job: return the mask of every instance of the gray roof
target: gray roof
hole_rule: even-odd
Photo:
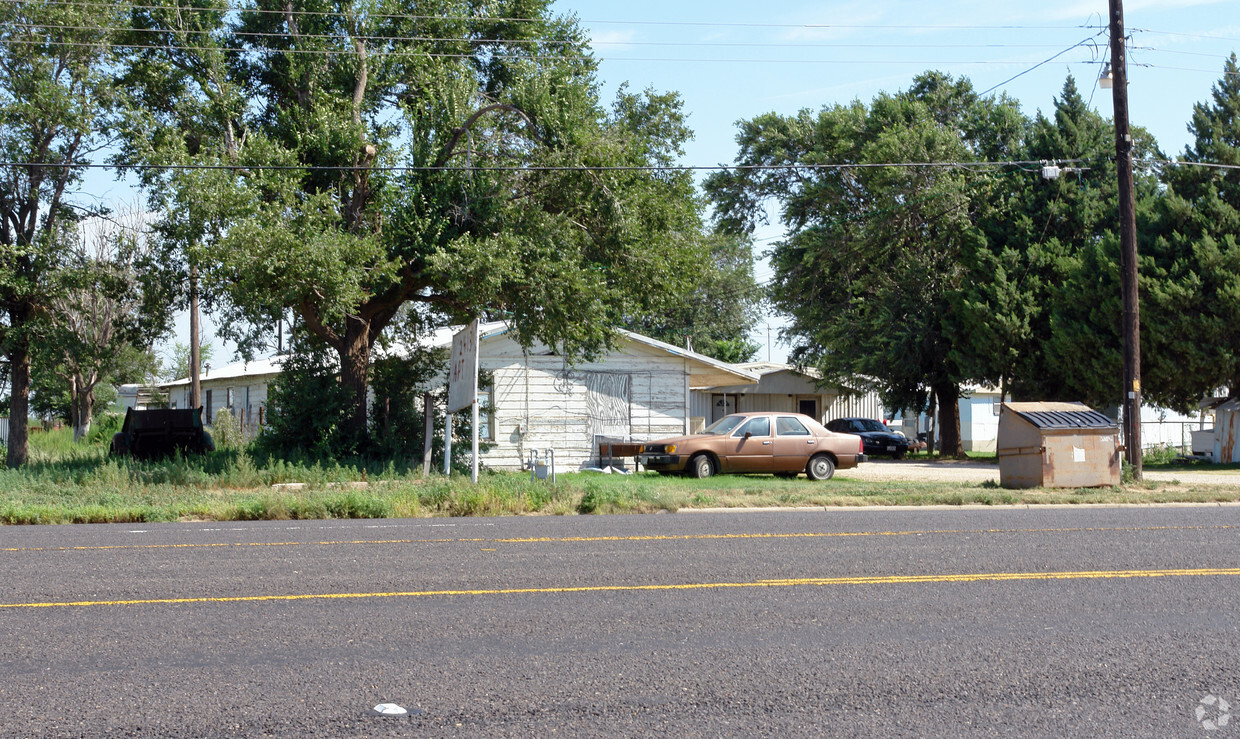
[[[1004,404],[1019,416],[1037,428],[1046,430],[1091,429],[1118,430],[1118,424],[1107,416],[1081,403],[1047,402],[1021,402]]]

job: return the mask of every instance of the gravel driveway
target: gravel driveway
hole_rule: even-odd
[[[866,480],[895,480],[961,482],[981,483],[990,480],[999,481],[999,466],[994,463],[963,461],[945,461],[937,462],[901,460],[871,460],[853,469],[839,471],[839,476]],[[1217,472],[1197,471],[1159,471],[1145,471],[1144,478],[1150,481],[1216,485],[1240,486],[1240,471]]]

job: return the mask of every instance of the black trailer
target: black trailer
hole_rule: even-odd
[[[172,456],[177,450],[183,454],[196,453],[200,454],[215,450],[213,440],[205,430],[202,421],[202,407],[194,409],[156,409],[138,410],[128,408],[121,431],[114,435],[111,444],[111,453],[121,456],[131,456],[138,459],[156,459]]]

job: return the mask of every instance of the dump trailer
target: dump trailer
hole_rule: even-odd
[[[128,408],[121,431],[114,435],[111,444],[111,453],[121,456],[132,456],[139,459],[156,459],[172,456],[177,450],[184,454],[214,451],[214,441],[205,430],[202,421],[203,408],[192,409],[156,409],[138,410]]]

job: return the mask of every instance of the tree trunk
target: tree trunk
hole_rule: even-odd
[[[945,382],[935,384],[932,388],[936,397],[939,410],[939,420],[941,439],[941,450],[940,455],[961,458],[965,456],[961,437],[959,406],[959,387],[952,383]]]
[[[11,386],[9,432],[6,459],[7,467],[11,469],[24,465],[28,457],[28,425],[30,378],[29,347],[27,339],[23,336],[18,336],[8,352],[11,371]],[[23,316],[14,316],[12,326],[24,326]]]
[[[74,443],[82,441],[89,435],[93,412],[94,394],[93,389],[85,390],[79,387],[77,390],[73,405],[74,425]]]
[[[346,330],[340,350],[340,373],[342,385],[350,391],[352,408],[347,419],[346,436],[353,440],[359,440],[365,437],[367,429],[367,396],[370,343],[370,320],[354,317],[347,318]]]

